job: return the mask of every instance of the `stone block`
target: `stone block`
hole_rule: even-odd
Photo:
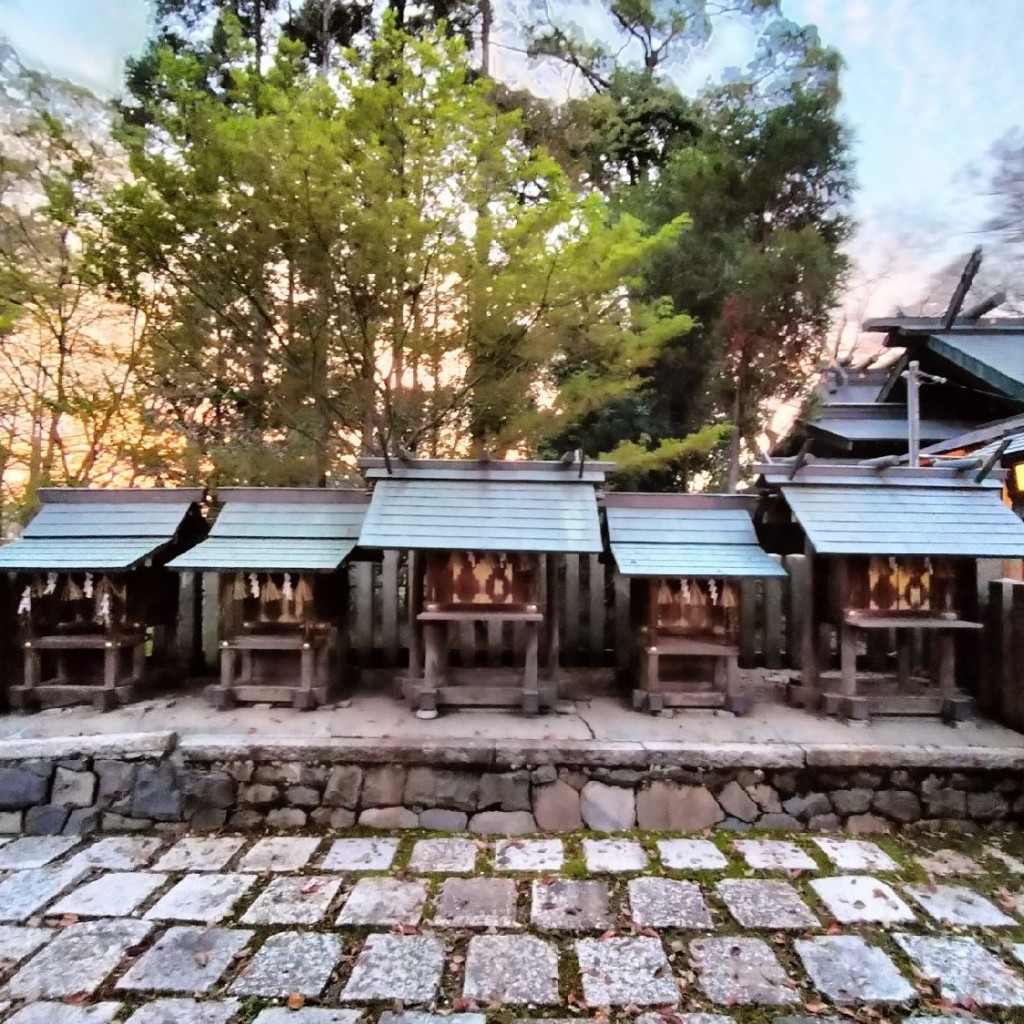
[[[285,794],[286,802],[293,807],[308,808],[316,807],[320,805],[320,792],[314,788],[305,786],[293,786],[286,789]]]
[[[0,811],[0,835],[14,835],[19,834],[22,830],[22,812],[16,810]]]
[[[788,814],[805,821],[815,816],[828,814],[832,813],[832,805],[827,795],[822,793],[811,793],[804,795],[791,797],[783,803],[783,810]]]
[[[484,811],[474,815],[469,819],[468,827],[470,831],[477,834],[494,835],[519,835],[532,833],[537,831],[537,825],[532,814],[524,811]]]
[[[152,827],[153,823],[150,819],[136,818],[112,812],[102,812],[101,830],[105,832],[136,832],[148,830]]]
[[[360,813],[358,820],[359,826],[381,829],[402,829],[417,828],[419,824],[419,818],[415,812],[400,806],[392,807],[376,807],[365,810]]]
[[[86,808],[75,808],[70,812],[62,830],[62,834],[67,836],[86,835],[92,834],[100,829],[102,822],[102,813],[96,806]]]
[[[829,794],[831,802],[837,813],[841,815],[859,814],[869,810],[875,791],[865,788],[850,788],[852,789],[835,790]]]
[[[55,805],[80,808],[90,806],[93,802],[96,790],[96,776],[90,771],[73,771],[59,766],[55,771],[50,803]]]
[[[336,829],[343,829],[352,827],[356,820],[356,814],[352,809],[320,807],[310,812],[309,821],[316,826]]]
[[[777,790],[768,784],[758,784],[746,787],[747,795],[766,813],[779,813],[782,808]],[[796,784],[794,779],[793,784],[794,790]]]
[[[228,810],[212,807],[202,807],[192,813],[188,820],[190,827],[199,831],[220,829],[226,824],[228,817]]]
[[[276,808],[267,812],[266,817],[267,825],[273,828],[301,828],[307,824],[307,815],[305,811],[296,807]]]
[[[465,812],[439,808],[430,808],[419,813],[419,824],[421,828],[437,831],[459,832],[466,830],[468,823],[468,816]]]
[[[719,793],[717,798],[720,806],[727,814],[739,819],[744,822],[752,822],[760,815],[761,810],[757,803],[753,800],[737,781],[733,780],[727,783]]]
[[[558,773],[554,765],[549,764],[545,764],[534,769],[531,774],[531,778],[534,784],[541,785],[553,782],[558,778]]]
[[[586,784],[580,794],[580,812],[584,822],[588,827],[598,831],[611,832],[629,830],[636,824],[636,798],[633,790],[621,787],[611,786],[600,782],[592,781]]]
[[[812,831],[824,832],[833,831],[838,831],[841,827],[841,819],[835,814],[830,813],[812,816],[808,822],[808,828]]]
[[[902,823],[907,823],[921,819],[921,803],[916,794],[908,790],[883,790],[875,795],[872,805],[872,809],[889,818]]]
[[[341,765],[332,769],[324,790],[323,803],[324,807],[336,807],[354,809],[359,806],[361,792],[363,781],[363,770],[357,765]]]
[[[402,800],[406,806],[431,807],[441,807],[470,812],[477,809],[480,782],[478,777],[472,773],[418,766],[410,768],[406,781]]]
[[[967,793],[967,814],[971,819],[984,820],[1001,819],[1007,817],[1009,810],[1009,805],[1006,799],[1001,794],[994,792]]]
[[[242,830],[248,830],[260,827],[264,822],[264,816],[258,811],[250,809],[243,809],[237,811],[232,814],[229,820],[230,827]]]
[[[925,796],[929,817],[959,817],[966,814],[967,806],[967,794],[959,790],[948,788],[940,788],[933,791]]]
[[[214,808],[229,810],[235,806],[238,788],[236,782],[228,773],[222,772],[207,773],[203,772],[191,772],[185,777],[184,784],[186,797],[185,806],[187,812],[203,808]]]
[[[533,812],[538,828],[544,831],[562,831],[578,829],[584,827],[580,811],[580,793],[566,782],[558,780],[542,785],[535,786],[533,792]]]
[[[638,823],[642,829],[657,830],[699,831],[712,826],[724,820],[726,815],[710,792],[702,786],[681,786],[674,783],[655,781],[646,789],[641,790],[637,796],[637,807]]]
[[[24,822],[24,832],[29,835],[55,835],[60,834],[66,823],[70,813],[70,808],[65,806],[42,805],[29,808],[25,813]]]
[[[239,803],[243,806],[265,807],[271,806],[280,800],[280,792],[276,786],[262,783],[255,783],[242,788],[239,794]]]
[[[44,771],[33,766],[24,766],[0,768],[0,810],[20,810],[45,802],[49,791],[49,770]]]
[[[876,815],[867,814],[849,816],[846,823],[846,830],[852,834],[888,834],[891,830],[891,825],[887,820]]]
[[[493,808],[508,811],[530,811],[530,775],[525,770],[501,774],[493,773],[483,774],[480,778],[478,798],[478,808],[482,810]]]
[[[367,768],[364,773],[360,803],[362,808],[388,807],[401,804],[406,780],[406,769],[399,765],[380,765]]]
[[[97,804],[105,809],[109,809],[117,813],[129,813],[138,764],[115,760],[96,760],[93,766],[98,779]]]
[[[147,818],[157,821],[177,821],[182,819],[183,803],[183,793],[174,769],[168,765],[144,765],[140,767],[136,780],[132,798],[131,815],[137,818]]]

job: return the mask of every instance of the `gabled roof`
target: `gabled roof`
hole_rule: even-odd
[[[852,449],[856,444],[877,443],[906,443],[908,439],[908,422],[907,407],[901,403],[875,402],[827,406],[814,418],[802,422],[808,433],[825,437],[838,448]],[[972,424],[967,421],[926,417],[920,420],[921,440],[927,443],[937,442],[969,430]]]
[[[927,348],[1002,394],[1014,400],[1024,402],[1024,331],[968,334],[952,332],[928,336]]]
[[[390,471],[381,459],[366,459],[359,463],[375,486],[359,540],[360,547],[391,549],[598,553],[602,550],[595,486],[603,481],[608,464],[590,463],[473,461],[392,460]]]
[[[879,555],[993,557],[1024,557],[1024,523],[1002,502],[1001,473],[995,473],[976,483],[972,473],[943,468],[903,467],[881,470],[851,465],[830,465],[819,462],[800,468],[790,480],[788,467],[774,465],[761,468],[763,482],[779,487],[783,498],[816,552],[825,555]]]
[[[312,488],[239,488],[221,488],[217,496],[223,505],[208,539],[169,563],[172,569],[200,571],[295,571],[326,572],[335,570],[351,553],[356,544],[369,499],[363,490]]]
[[[113,571],[133,568],[158,555],[161,549],[171,543],[189,516],[201,522],[198,506],[203,494],[202,489],[97,489],[47,488],[39,491],[41,509],[25,529],[21,538],[0,548],[0,570],[71,571]]]
[[[751,518],[756,498],[736,495],[693,495],[609,493],[603,499],[612,555],[621,574],[628,576],[682,576],[694,578],[785,576],[785,570],[758,545]]]

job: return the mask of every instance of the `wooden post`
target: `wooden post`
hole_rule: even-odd
[[[764,610],[764,638],[763,651],[766,668],[777,669],[781,667],[783,635],[782,618],[782,602],[784,578],[768,577],[763,580]],[[772,557],[777,561],[782,561],[776,556]]]
[[[630,604],[630,594],[631,590],[629,578],[616,573],[614,577],[614,631],[615,659],[617,674],[624,678],[628,675],[631,663],[631,651],[633,639]]]
[[[580,575],[579,571],[580,555],[568,553],[565,557],[565,605],[564,636],[565,646],[574,664],[578,663],[577,654],[580,642]]]
[[[192,666],[196,640],[194,624],[196,619],[197,585],[199,574],[190,572],[180,572],[175,574],[177,578],[178,590],[177,615],[173,628],[173,638],[171,642],[171,658],[176,668],[188,673]]]
[[[953,697],[956,689],[955,680],[955,644],[953,632],[949,630],[939,630],[935,637],[935,644],[937,651],[937,684],[941,696],[948,699]]]
[[[757,608],[758,586],[757,581],[752,579],[744,579],[740,581],[739,634],[739,662],[742,667],[750,668],[754,667],[756,660],[757,636]]]
[[[605,649],[605,631],[607,608],[605,592],[605,567],[598,554],[590,554],[589,559],[589,630],[590,662],[595,665],[603,665]]]
[[[423,552],[411,550],[408,556],[407,585],[408,626],[409,630],[409,679],[421,679],[424,673],[423,629],[418,617],[423,607],[424,583],[426,558]]]
[[[560,671],[561,604],[558,591],[558,568],[559,556],[549,553],[545,558],[545,607],[547,647],[544,658],[547,678],[554,686],[557,697]]]
[[[221,584],[219,575],[215,573],[202,573],[202,642],[203,666],[206,673],[216,672],[218,643],[220,634],[221,596]]]
[[[805,545],[803,578],[801,587],[797,587],[797,580],[793,581],[793,591],[801,589],[803,609],[801,616],[802,627],[800,637],[801,698],[798,702],[805,706],[816,707],[819,689],[819,674],[817,654],[817,611],[814,600],[814,578],[815,570],[813,549],[808,540]]]
[[[424,661],[424,669],[422,683],[417,692],[416,703],[417,710],[430,712],[437,710],[437,692],[442,676],[442,663],[445,645],[442,640],[446,633],[446,625],[442,623],[423,623]]]
[[[381,573],[381,644],[383,651],[383,662],[386,667],[394,667],[398,661],[398,578],[400,553],[396,550],[386,550],[383,554]]]
[[[857,693],[856,642],[856,635],[854,630],[848,623],[842,623],[839,628],[840,655],[841,669],[841,691],[845,697],[855,697]]]
[[[132,682],[139,682],[144,678],[146,666],[145,641],[143,637],[143,641],[132,646]]]
[[[350,569],[355,574],[352,645],[359,665],[366,666],[372,662],[374,644],[374,609],[373,562],[353,562]]]
[[[901,691],[905,692],[909,690],[911,675],[911,651],[910,638],[907,630],[899,629],[896,635],[898,664],[897,669],[898,685]]]
[[[534,621],[526,623],[525,644],[525,656],[522,683],[522,709],[525,714],[533,715],[539,712],[538,661],[539,624]]]

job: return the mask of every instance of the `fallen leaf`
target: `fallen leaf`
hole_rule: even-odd
[[[305,997],[300,993],[296,992],[292,992],[287,996],[286,1005],[289,1009],[296,1010],[301,1009],[305,1003]]]
[[[194,962],[200,967],[204,967],[208,965],[209,955],[205,950],[197,950],[193,955]]]

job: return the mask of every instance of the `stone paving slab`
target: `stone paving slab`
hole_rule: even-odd
[[[816,879],[810,880],[810,886],[826,906],[837,922],[844,923],[863,923],[886,924],[909,922],[915,920],[914,913],[889,885],[869,876],[850,875]]]
[[[690,943],[691,959],[698,974],[700,987],[711,1001],[721,1005],[753,1005],[782,1006],[799,1001],[799,994],[772,950],[763,940],[742,937],[696,939]]]
[[[164,843],[163,838],[151,836],[109,836],[98,840],[88,847],[74,854],[67,862],[69,866],[93,869],[128,871],[148,866],[152,863],[154,856]]]
[[[972,938],[964,937],[948,938],[897,933],[894,938],[925,976],[939,982],[941,995],[948,1000],[986,1007],[1024,1007],[1024,983],[1000,960],[981,946]]]
[[[559,969],[557,950],[550,942],[528,935],[486,935],[471,938],[467,949],[463,996],[479,1003],[511,1005],[555,1005],[560,1001],[558,989]]]
[[[1024,874],[1024,861],[1010,854],[996,845],[986,845],[984,849],[985,854],[990,858],[996,861],[1005,869],[1017,874]]]
[[[531,889],[531,923],[541,931],[603,931],[613,924],[609,906],[609,889],[605,882],[593,880],[551,879],[534,880]]]
[[[465,878],[453,877],[445,880],[436,899],[436,912],[432,922],[434,928],[511,928],[516,926],[516,892],[514,880],[506,878]]]
[[[188,837],[180,840],[169,850],[160,857],[153,866],[156,871],[168,872],[177,871],[198,872],[223,870],[234,855],[242,848],[246,841],[244,837]]]
[[[369,925],[373,926],[416,925],[421,919],[427,896],[427,882],[420,879],[406,881],[390,878],[369,877],[360,879],[352,889],[337,919],[338,925]]]
[[[656,1012],[646,1012],[636,1018],[638,1024],[735,1024],[732,1017],[714,1013],[698,1012],[681,1012],[672,1011],[668,1017]],[[780,1024],[778,1017],[773,1024]],[[820,1024],[819,1020],[814,1024]]]
[[[728,867],[728,861],[724,853],[711,841],[694,839],[657,840],[657,845],[664,867],[671,870],[720,870]]]
[[[0,922],[21,923],[50,903],[63,891],[80,881],[86,873],[86,869],[69,865],[51,866],[14,873],[0,883]]]
[[[576,947],[585,1002],[591,1007],[626,1006],[677,1005],[680,990],[660,940],[652,937],[638,936],[577,940]]]
[[[444,945],[438,937],[419,935],[413,936],[372,934],[368,937],[341,996],[341,1001],[368,1002],[385,999],[423,1005],[432,1001],[439,986],[444,966]]]
[[[65,998],[95,992],[116,969],[131,949],[148,937],[154,926],[147,922],[128,919],[104,919],[70,924],[12,977],[5,988],[5,993],[17,999]]]
[[[928,915],[941,924],[986,927],[1000,927],[1013,926],[1018,923],[1004,913],[994,904],[973,890],[959,886],[939,885],[925,886],[909,885],[904,888],[912,898],[921,905]]]
[[[42,867],[57,859],[80,843],[79,837],[51,836],[25,836],[0,846],[0,870],[21,870]]]
[[[249,930],[176,926],[168,929],[152,948],[145,953],[117,983],[116,988],[121,991],[206,993],[215,985],[246,946],[253,933]]]
[[[770,871],[817,870],[817,863],[795,843],[784,840],[736,840],[734,845],[751,869]]]
[[[164,998],[155,1001],[139,1009],[127,1020],[126,1024],[228,1024],[241,1009],[241,1002],[237,999],[201,1001],[184,998]]]
[[[264,925],[279,924],[315,924],[325,919],[329,907],[342,885],[342,878],[328,875],[303,875],[295,877],[286,876],[273,879],[241,917],[242,924]]]
[[[939,877],[954,875],[971,876],[979,876],[984,874],[982,867],[973,859],[958,851],[945,849],[921,856],[916,856],[915,859],[922,868],[930,874]]]
[[[256,876],[230,873],[221,875],[205,874],[195,874],[187,875],[162,897],[145,915],[149,920],[193,922],[211,924],[221,922],[231,914],[235,906],[249,891],[256,882]]]
[[[238,863],[238,870],[242,872],[272,872],[297,871],[303,868],[311,858],[320,844],[320,839],[316,837],[294,837],[287,836],[266,838],[258,841],[247,851]]]
[[[338,935],[316,932],[279,932],[269,937],[248,963],[231,987],[232,994],[245,996],[284,997],[294,993],[309,997],[319,996],[327,984],[343,952],[343,941]]]
[[[547,872],[560,870],[564,863],[564,843],[559,839],[532,840],[515,838],[497,841],[495,845],[495,869],[499,871],[528,872]]]
[[[324,871],[384,871],[390,868],[398,848],[399,840],[391,838],[345,838],[333,842],[321,866]]]
[[[154,872],[110,872],[75,889],[62,898],[49,909],[48,913],[52,915],[70,914],[82,917],[120,917],[129,916],[167,881],[168,875]]]
[[[106,1001],[88,1006],[80,1006],[49,1002],[36,1002],[19,1009],[12,1017],[8,1018],[7,1024],[109,1024],[114,1021],[121,1007],[121,1003]]]
[[[582,848],[587,870],[594,873],[619,873],[643,871],[648,866],[649,858],[642,845],[634,840],[620,839],[583,839]]]
[[[453,838],[425,839],[417,841],[414,845],[408,865],[409,870],[422,873],[468,873],[473,871],[476,865],[478,850],[476,843],[472,840]]]
[[[357,1024],[362,1015],[361,1011],[304,1007],[296,1011],[282,1007],[273,1007],[261,1011],[252,1024]]]
[[[837,839],[832,837],[816,837],[813,841],[822,850],[837,869],[844,872],[894,872],[900,869],[898,863],[874,843],[864,840]]]
[[[10,925],[1,925],[0,930],[0,972],[6,974],[16,965],[40,948],[54,936],[55,930],[51,928]]]
[[[710,929],[714,926],[712,915],[697,883],[672,879],[646,877],[633,879],[628,882],[629,906],[633,923],[643,927],[664,928]]]
[[[860,936],[824,936],[806,940],[796,940],[794,947],[815,987],[836,1004],[857,1006],[908,1002],[916,1000],[917,992],[901,975],[890,958],[879,948],[870,945]]]
[[[718,893],[736,921],[743,927],[763,929],[803,929],[820,927],[819,921],[803,901],[794,887],[789,882],[758,879],[726,879],[717,884]]]

